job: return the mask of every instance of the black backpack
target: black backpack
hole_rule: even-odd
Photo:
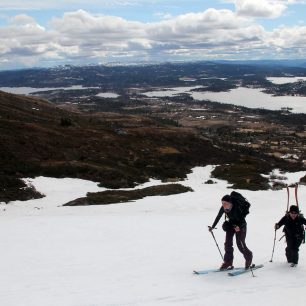
[[[247,201],[248,200],[244,197],[239,193],[235,191],[232,191],[230,195],[231,198],[235,206],[236,204],[239,210],[243,216],[244,218],[248,213],[249,215],[249,211],[251,204]]]

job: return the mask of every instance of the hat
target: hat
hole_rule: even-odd
[[[299,212],[299,210],[298,206],[294,205],[291,205],[289,211],[290,212],[296,212],[298,215]]]
[[[221,200],[222,201],[231,202],[231,198],[230,195],[224,195]]]

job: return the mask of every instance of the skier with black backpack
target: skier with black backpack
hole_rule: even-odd
[[[239,193],[234,191],[229,195],[223,196],[221,200],[222,206],[219,211],[212,225],[208,227],[211,233],[216,226],[224,213],[226,217],[226,221],[223,223],[222,228],[226,233],[224,246],[225,252],[222,265],[221,264],[220,270],[229,270],[233,269],[233,261],[234,257],[233,240],[234,234],[236,237],[236,243],[239,250],[243,255],[245,259],[245,269],[249,269],[251,267],[253,256],[252,252],[248,249],[245,242],[247,230],[247,223],[245,218],[249,211],[250,203]]]
[[[285,249],[285,253],[287,260],[291,267],[297,266],[299,258],[299,248],[305,238],[304,237],[305,233],[303,225],[306,225],[306,219],[300,213],[298,205],[291,205],[289,209],[288,213],[286,213],[284,217],[282,217],[280,221],[275,224],[275,230],[279,229],[281,226],[285,226],[283,230],[285,234],[287,246]]]

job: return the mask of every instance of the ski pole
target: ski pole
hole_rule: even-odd
[[[270,262],[274,261],[273,260],[275,246],[276,238],[276,228],[275,231],[274,240],[272,254]]]
[[[220,249],[218,244],[215,238],[213,231],[213,229],[210,229],[210,233],[211,233],[217,247],[221,256],[222,260],[224,260],[223,256]]]

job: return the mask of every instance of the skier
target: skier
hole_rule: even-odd
[[[291,205],[289,211],[279,222],[275,224],[275,230],[279,229],[280,227],[284,225],[284,229],[283,230],[285,234],[287,246],[285,249],[286,258],[291,267],[295,267],[298,263],[299,257],[299,248],[304,238],[304,229],[303,225],[306,225],[306,219],[300,215],[298,206],[294,205]]]
[[[233,269],[233,258],[234,260],[233,251],[234,253],[233,244],[233,240],[234,234],[236,237],[236,243],[239,250],[243,255],[245,259],[245,269],[249,269],[252,263],[253,255],[251,251],[247,247],[245,241],[247,230],[247,224],[245,218],[246,215],[240,210],[234,198],[229,195],[226,195],[221,198],[222,205],[212,225],[208,227],[211,232],[218,223],[224,212],[228,220],[223,223],[222,227],[226,234],[224,246],[225,248],[225,252],[223,262],[219,270],[228,270]]]

